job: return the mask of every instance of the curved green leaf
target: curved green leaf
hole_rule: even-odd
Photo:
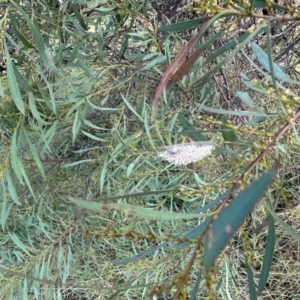
[[[154,59],[143,67],[141,70],[142,71],[148,70],[150,69],[157,64],[162,62],[166,60],[168,58],[165,56],[160,56],[162,57],[158,57]]]
[[[191,138],[195,141],[207,141],[206,137],[200,132],[190,123],[188,121],[184,116],[180,115],[179,115],[178,119],[180,122],[180,123],[184,130],[184,134],[185,133]]]
[[[150,219],[155,220],[171,220],[188,219],[192,219],[202,217],[206,214],[192,213],[177,213],[169,211],[160,211],[152,209],[136,206],[124,203],[108,203],[104,204],[96,202],[86,201],[74,198],[70,196],[65,197],[71,202],[83,208],[87,209],[101,213],[106,213],[113,210],[120,211],[129,214],[134,215],[140,218]],[[134,194],[129,194],[128,197],[134,197]],[[121,196],[117,196],[114,198],[121,198]],[[147,193],[138,193],[142,195]],[[152,195],[156,192],[151,192]]]
[[[270,73],[271,73],[271,66],[269,62],[269,58],[268,55],[257,45],[258,44],[252,43],[252,50],[254,54],[257,58],[261,65]],[[281,69],[276,63],[272,62],[272,67],[274,71],[274,76],[279,80],[281,80],[290,83],[299,85],[300,83],[297,81],[290,79]]]
[[[12,177],[11,179],[10,171],[8,170],[6,170],[5,175],[6,180],[9,193],[12,199],[17,205],[21,205],[20,201],[19,200],[15,186]]]
[[[212,226],[207,233],[204,239],[204,266],[206,271],[208,271],[220,253],[231,237],[242,224],[247,215],[251,212],[256,204],[264,193],[276,173],[276,169],[273,168],[241,193],[227,206],[223,210],[212,224]]]
[[[254,279],[252,270],[250,266],[247,266],[246,270],[247,272],[248,284],[249,288],[250,300],[257,300],[257,294],[256,292]]]
[[[269,227],[266,245],[263,263],[258,286],[258,293],[261,293],[265,286],[267,282],[269,275],[271,267],[273,261],[275,246],[276,237],[275,232],[275,226],[273,217],[269,213],[268,219],[269,223]]]
[[[6,43],[4,43],[5,49],[6,60],[7,74],[8,83],[13,100],[15,104],[19,111],[23,114],[25,114],[25,109],[24,104],[19,88],[15,75],[14,69],[13,66],[7,47]]]
[[[162,31],[173,32],[186,30],[193,27],[198,26],[199,24],[204,22],[207,21],[207,18],[198,18],[200,19],[195,19],[187,21],[175,23],[175,24],[168,25],[160,27],[159,30]]]
[[[34,47],[20,32],[17,27],[17,23],[15,18],[13,14],[11,14],[10,17],[11,22],[14,32],[16,35],[18,37],[25,47],[33,49]]]
[[[254,104],[253,100],[252,99],[248,93],[248,92],[237,91],[236,95],[247,105],[249,106],[253,106]]]
[[[266,25],[262,24],[255,30],[250,34],[238,45],[236,49],[235,49],[224,58],[221,62],[216,65],[209,71],[191,86],[191,88],[194,88],[202,84],[202,83],[207,81],[212,74],[213,74],[234,57],[249,41],[260,33],[266,30]]]

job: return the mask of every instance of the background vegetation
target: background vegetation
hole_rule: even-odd
[[[300,296],[299,199],[299,50],[299,3],[273,3],[269,1],[219,1],[82,1],[24,1],[1,2],[1,52],[0,105],[2,138],[1,143],[0,288],[0,299],[189,299],[295,299]],[[165,145],[206,140],[214,141],[218,146],[211,156],[189,166],[176,166],[168,164],[157,157],[157,148]],[[195,36],[195,45],[188,43]],[[160,86],[163,94],[154,91]]]

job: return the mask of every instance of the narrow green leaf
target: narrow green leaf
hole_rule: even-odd
[[[18,237],[15,233],[9,232],[8,231],[8,235],[9,235],[12,242],[21,250],[28,255],[31,256],[31,254],[27,251],[27,247],[26,246]]]
[[[11,1],[16,8],[18,12],[20,12],[30,28],[33,37],[34,37],[36,44],[37,47],[39,51],[39,54],[46,66],[47,65],[48,65],[46,53],[45,55],[45,47],[44,43],[43,38],[37,24],[34,24],[28,15],[18,4],[13,1]]]
[[[86,100],[84,98],[80,99],[75,98],[74,100],[75,104],[70,108],[69,107],[68,112],[66,116],[67,117],[68,117],[72,115],[74,111],[78,111],[78,109],[79,109],[81,105],[86,104]]]
[[[235,144],[245,144],[245,142],[239,139],[235,132],[234,131],[229,125],[228,127],[227,119],[223,114],[221,118],[222,123],[223,123],[221,127],[222,131],[222,135],[225,142],[227,142]]]
[[[33,49],[34,47],[20,32],[18,29],[16,20],[14,16],[14,14],[10,14],[10,22],[14,31],[14,32],[16,35],[26,48]]]
[[[92,139],[96,141],[99,141],[104,142],[107,140],[98,137],[85,131],[81,130],[82,133]]]
[[[247,116],[266,117],[275,117],[279,114],[269,114],[260,112],[252,111],[232,111],[224,109],[219,109],[205,106],[196,103],[196,105],[202,108],[203,110],[215,113],[231,115],[242,116]]]
[[[17,68],[16,68],[14,64],[12,65],[13,67],[14,73],[18,82],[24,87],[27,91],[34,92],[33,88],[29,85],[25,79],[21,74]]]
[[[21,173],[27,185],[27,186],[31,193],[34,199],[36,200],[36,198],[33,190],[28,177],[25,171],[25,169],[21,161],[20,160],[20,164],[19,165]]]
[[[13,100],[16,106],[20,112],[24,115],[25,115],[25,109],[24,104],[15,75],[14,69],[13,66],[7,47],[6,43],[4,43],[5,49],[6,61],[7,75],[8,83]]]
[[[27,143],[29,146],[31,154],[36,163],[37,167],[44,179],[46,179],[46,177],[44,169],[38,153],[37,152],[36,147],[34,147],[25,129],[24,130],[24,134],[26,138]]]
[[[269,275],[271,267],[273,261],[275,246],[276,237],[275,232],[275,226],[273,217],[269,213],[268,219],[269,223],[269,227],[266,245],[263,263],[258,286],[258,293],[262,292],[267,282]]]
[[[216,259],[224,247],[232,236],[241,225],[246,217],[254,208],[256,204],[264,193],[276,173],[276,169],[273,168],[252,184],[237,196],[229,205],[224,208],[213,223],[211,228],[209,230],[204,239],[204,265],[206,272],[210,269]]]
[[[199,292],[199,288],[201,281],[203,278],[203,272],[201,271],[199,271],[197,275],[197,278],[192,291],[191,290],[189,297],[190,295],[189,300],[197,300],[197,293]]]
[[[268,61],[268,65],[270,68],[270,70],[272,81],[273,86],[276,92],[277,89],[277,85],[275,77],[276,77],[274,71],[274,66],[272,58],[272,50],[271,41],[272,39],[270,22],[268,22],[267,25],[267,32],[266,45]]]
[[[161,31],[174,32],[179,31],[183,31],[188,29],[194,27],[198,26],[199,24],[207,21],[207,18],[199,18],[197,19],[190,20],[188,21],[180,22],[170,25],[163,26],[158,29]]]
[[[24,184],[23,180],[22,175],[20,172],[20,164],[21,164],[20,160],[18,156],[18,151],[19,147],[18,145],[19,131],[20,133],[19,125],[14,131],[11,141],[12,141],[11,146],[11,164],[15,174],[17,178],[21,184]]]
[[[73,122],[72,131],[72,136],[73,134],[72,140],[73,144],[74,144],[76,140],[81,127],[82,122],[79,116],[79,112],[77,109],[76,114]]]
[[[128,44],[129,36],[126,36],[121,46],[121,48],[118,54],[119,59],[120,58],[123,58],[126,50],[127,50],[128,46]]]
[[[69,6],[73,11],[74,12],[75,16],[77,19],[82,28],[87,31],[88,29],[88,28],[83,19],[81,14],[80,13],[77,9],[75,5],[73,5],[70,1]]]
[[[101,62],[103,62],[104,52],[104,46],[105,42],[104,41],[102,28],[100,24],[97,25],[98,41],[98,51],[99,57]]]
[[[247,105],[249,106],[253,106],[254,104],[253,100],[252,99],[249,95],[248,92],[245,92],[237,91],[236,95]]]
[[[247,266],[246,271],[247,271],[248,283],[249,288],[250,300],[257,300],[257,294],[256,292],[254,279],[252,270],[250,266]]]
[[[278,216],[277,215],[269,206],[265,204],[265,206],[266,208],[273,217],[287,233],[298,243],[300,243],[300,234],[295,230],[291,227],[284,221]]]
[[[35,102],[35,100],[32,93],[30,92],[28,92],[28,99],[30,110],[34,118],[39,122],[43,124],[50,124],[48,123],[42,119],[37,109]]]
[[[165,56],[160,56],[162,57],[158,57],[154,59],[143,67],[141,70],[142,71],[148,70],[150,69],[157,64],[162,62],[166,60],[168,58]]]
[[[219,48],[209,56],[203,65],[206,65],[213,61],[217,58],[221,56],[220,55],[229,50],[233,48],[243,42],[247,39],[248,40],[250,33],[246,32],[248,33],[245,33],[231,41],[227,43],[223,46]]]
[[[82,118],[82,122],[88,126],[89,127],[94,128],[92,129],[97,129],[105,131],[107,131],[110,129],[99,127],[97,126],[88,120],[84,118]]]
[[[8,170],[5,171],[5,176],[9,193],[12,199],[17,205],[21,205],[21,204],[18,197],[14,184],[12,177],[11,179],[10,171]]]
[[[186,213],[176,213],[169,211],[159,211],[142,207],[132,205],[123,203],[105,203],[105,204],[77,199],[67,195],[67,199],[71,202],[79,206],[80,207],[101,213],[106,213],[113,210],[124,212],[128,214],[134,215],[140,218],[150,219],[155,220],[168,220],[189,219],[199,218],[205,216],[204,214]]]
[[[138,118],[139,119],[143,122],[145,121],[143,119],[131,105],[125,97],[121,94],[121,95],[123,99],[123,100],[127,106]]]
[[[257,35],[266,29],[266,25],[262,24],[255,30],[244,39],[240,44],[219,63],[216,65],[205,74],[197,81],[193,83],[193,84],[190,88],[192,89],[206,82],[212,74],[213,74],[234,57],[235,57],[238,52],[252,39]]]
[[[133,170],[136,165],[136,163],[132,162],[134,163],[129,164],[128,168],[127,169],[127,176],[128,178],[131,174]]]
[[[81,160],[70,163],[64,165],[64,167],[72,167],[83,163],[94,162],[95,162],[95,159],[84,159],[86,160]]]
[[[93,72],[83,61],[84,60],[78,59],[78,63],[79,67],[83,69],[87,77],[93,79],[95,78],[95,74]]]
[[[7,199],[6,188],[4,180],[2,180],[2,190],[0,191],[2,198],[1,204],[2,202],[1,209],[1,218],[0,218],[2,230],[4,231],[6,227],[6,222],[9,216],[11,209],[14,204],[12,202],[7,208],[8,203]]]
[[[261,9],[265,7],[266,5],[266,4],[265,0],[251,0],[250,3],[252,8],[257,8]],[[271,2],[267,4],[270,5],[273,7],[274,11],[275,9],[281,11],[288,11],[288,8],[285,6],[280,5],[274,2]],[[239,2],[237,5],[243,8],[245,7],[244,3],[243,2]],[[248,6],[248,3],[245,4]]]
[[[252,50],[254,54],[257,58],[261,65],[270,73],[271,73],[271,66],[269,62],[269,58],[268,55],[257,45],[258,44],[252,43]],[[300,84],[299,82],[291,79],[286,75],[276,63],[272,62],[272,67],[274,71],[274,75],[278,80],[282,80],[282,81],[298,85]]]
[[[41,153],[42,156],[46,147],[50,152],[52,151],[50,147],[50,142],[51,144],[52,140],[57,132],[57,128],[59,124],[59,122],[57,119],[44,133],[40,138],[38,144],[42,141],[43,141],[45,145],[42,150]]]
[[[248,77],[242,72],[240,74],[241,78],[242,76],[243,82],[243,83],[249,88],[262,94],[268,94],[268,92],[266,90],[259,88],[255,86],[254,85]]]
[[[99,180],[100,191],[102,194],[104,187],[105,181],[107,173],[107,169],[108,161],[107,157],[106,157],[104,162],[102,166],[101,174]]]
[[[1,77],[0,80],[0,96],[3,97],[4,97],[4,92],[1,80]]]
[[[180,115],[179,115],[178,119],[180,122],[180,123],[184,130],[184,134],[185,133],[196,142],[201,141],[207,141],[206,137],[200,132],[190,123],[188,121],[184,116]]]
[[[46,84],[50,97],[50,99],[51,107],[49,107],[53,112],[56,115],[57,114],[56,109],[56,103],[54,94],[52,84],[51,85],[44,74],[40,74],[40,75],[43,79]],[[46,103],[46,101],[47,97],[45,97],[43,98]]]
[[[157,56],[161,54],[158,52],[152,52],[154,53],[150,53],[144,56],[142,60],[145,61]]]

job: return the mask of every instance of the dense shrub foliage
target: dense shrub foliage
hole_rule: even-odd
[[[299,278],[299,160],[299,126],[300,106],[299,87],[300,15],[298,3],[262,1],[132,1],[67,1],[11,1],[1,4],[0,109],[1,140],[0,299],[272,299],[294,299],[300,295]]]

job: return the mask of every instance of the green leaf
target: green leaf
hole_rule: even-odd
[[[31,256],[31,255],[27,250],[27,246],[21,241],[16,233],[12,232],[8,232],[8,234],[10,237],[12,242],[21,250],[29,256]]]
[[[207,141],[206,137],[200,132],[190,123],[188,121],[184,116],[180,115],[179,115],[178,119],[180,122],[180,123],[184,130],[184,134],[185,133],[196,142],[201,141]]]
[[[16,34],[16,35],[20,40],[26,48],[33,49],[34,47],[20,32],[17,27],[17,23],[15,18],[14,15],[15,14],[10,14],[10,21],[15,34]]]
[[[69,6],[73,11],[75,15],[75,16],[77,19],[82,28],[87,31],[88,29],[88,28],[83,19],[82,20],[82,15],[80,13],[77,9],[75,5],[73,5],[70,1]]]
[[[46,179],[46,177],[44,169],[38,153],[36,147],[34,147],[25,129],[24,130],[24,134],[26,138],[27,143],[29,146],[31,154],[36,163],[37,167],[44,179]]]
[[[99,180],[100,193],[101,192],[102,194],[104,187],[105,181],[107,174],[107,170],[108,160],[106,156],[104,163],[103,161],[103,163],[101,173]]]
[[[91,79],[95,78],[95,74],[93,72],[88,66],[88,65],[84,63],[82,59],[78,59],[78,65],[85,71],[85,75],[89,78],[93,78]]]
[[[64,167],[71,167],[84,163],[93,162],[97,161],[94,159],[84,159],[86,160],[81,160],[70,163],[64,165]]]
[[[77,109],[76,113],[73,123],[72,129],[72,133],[73,137],[72,140],[73,144],[74,144],[76,140],[82,124],[82,122],[79,116],[79,112]]]
[[[265,250],[264,258],[258,286],[258,293],[262,292],[267,282],[269,275],[271,267],[273,261],[275,246],[276,237],[275,232],[275,226],[273,217],[270,215],[268,216],[269,226],[269,227],[266,245]]]
[[[243,82],[248,88],[249,88],[259,93],[264,94],[268,94],[268,92],[266,90],[259,88],[255,86],[254,85],[248,77],[242,72],[240,74],[241,78],[242,76]]]
[[[249,95],[248,92],[245,92],[237,91],[236,95],[247,105],[249,106],[253,106],[254,104],[253,100],[252,99]]]
[[[12,177],[11,179],[10,171],[8,170],[5,171],[5,176],[9,193],[12,199],[17,205],[21,205],[21,204],[18,197],[14,184]]]
[[[20,172],[20,168],[21,162],[18,156],[18,151],[19,147],[18,142],[20,130],[20,127],[18,126],[13,133],[11,141],[12,141],[11,146],[11,152],[10,150],[11,156],[11,164],[15,174],[20,183],[23,184],[23,180],[22,175]]]
[[[127,106],[138,118],[139,119],[143,122],[144,122],[143,118],[141,117],[129,102],[122,94],[121,95],[123,99],[123,100]]]
[[[203,65],[206,65],[210,63],[220,56],[220,55],[229,50],[233,48],[246,40],[248,40],[250,35],[250,33],[246,32],[248,33],[245,33],[231,41],[227,43],[223,46],[219,48],[209,56]]]
[[[7,199],[5,182],[6,181],[2,180],[2,190],[0,190],[0,194],[1,192],[2,199],[1,204],[2,202],[1,209],[1,215],[0,219],[1,223],[2,231],[5,231],[6,223],[6,222],[8,218],[12,207],[13,207],[13,203],[11,203],[7,208],[8,203]]]
[[[232,236],[241,225],[247,216],[253,209],[264,193],[276,173],[276,169],[274,168],[268,172],[238,195],[232,202],[222,210],[205,236],[204,241],[204,266],[206,271],[209,271],[214,262],[224,247]]]
[[[29,107],[32,114],[35,119],[39,122],[43,124],[50,124],[48,123],[42,119],[38,110],[37,109],[34,97],[33,98],[33,93],[29,92],[28,93]]]
[[[28,91],[30,92],[34,92],[33,88],[32,88],[21,74],[17,68],[16,68],[14,64],[12,65],[13,67],[14,73],[18,82]]]
[[[100,141],[103,142],[107,140],[100,138],[85,131],[81,130],[82,133],[92,139],[96,141]]]
[[[52,84],[49,82],[44,74],[40,74],[40,75],[43,79],[47,86],[50,97],[50,104],[48,100],[48,104],[47,106],[52,110],[55,115],[57,114],[56,109],[56,103],[54,94],[53,89],[53,84]],[[49,97],[44,97],[43,99],[47,105],[46,99]]]
[[[188,29],[194,27],[198,26],[199,24],[204,22],[208,20],[205,18],[198,18],[200,19],[195,19],[187,21],[175,23],[175,24],[163,26],[158,29],[161,31],[174,32],[179,31],[183,31]]]
[[[254,279],[252,270],[250,266],[247,266],[246,271],[247,271],[248,283],[249,288],[250,300],[257,300],[257,296],[256,292]]]
[[[8,83],[13,100],[16,106],[20,112],[24,115],[25,115],[25,109],[24,104],[15,75],[14,69],[13,66],[7,47],[6,43],[4,43],[5,49],[6,61],[7,75]]]
[[[261,112],[251,111],[232,111],[224,109],[220,109],[209,107],[196,103],[195,104],[204,110],[207,111],[215,113],[231,115],[242,116],[251,116],[262,117],[266,117],[270,118],[271,117],[275,117],[279,115],[277,114],[269,114]]]
[[[128,214],[134,215],[140,218],[143,218],[151,220],[168,220],[191,219],[197,218],[205,216],[204,214],[194,213],[176,213],[169,211],[160,211],[132,205],[123,203],[107,203],[103,204],[103,200],[98,200],[102,203],[86,201],[74,198],[70,196],[67,196],[67,199],[80,207],[101,213],[106,213],[109,211],[115,211],[113,210],[124,212]],[[166,191],[154,191],[156,192],[151,191],[150,193],[148,192],[133,194],[122,195],[128,197],[134,197],[139,194],[140,196],[150,194],[152,195],[158,193],[163,193]],[[116,196],[113,198],[121,198],[120,196]]]
[[[191,291],[188,299],[191,300],[197,300],[197,293],[199,292],[199,288],[201,281],[203,278],[203,272],[201,271],[199,271],[197,275],[197,278],[192,291]]]
[[[160,56],[162,57],[158,57],[154,59],[142,68],[141,71],[149,70],[150,69],[157,64],[162,62],[166,60],[168,58],[165,56]]]
[[[4,92],[2,82],[0,77],[0,96],[3,97],[4,97]]]
[[[26,12],[17,4],[13,1],[11,1],[16,8],[19,13],[20,11],[20,13],[26,21],[27,22],[33,37],[34,37],[36,44],[37,47],[39,51],[39,54],[46,66],[50,65],[49,64],[47,60],[47,57],[45,53],[45,48],[44,41],[39,28],[38,28],[37,24],[34,24]]]
[[[225,142],[227,142],[235,144],[245,144],[245,142],[239,139],[237,135],[236,135],[234,131],[231,127],[227,125],[227,118],[223,115],[221,118],[222,123],[223,123],[221,127],[222,129],[222,135]]]
[[[250,1],[251,5],[251,8],[257,8],[261,9],[266,7],[266,3],[265,0],[252,0]],[[288,11],[288,8],[285,6],[279,5],[276,3],[270,1],[268,4],[270,4],[273,8],[274,9],[282,11]],[[243,8],[245,7],[244,3],[240,2],[237,5]],[[248,7],[248,4],[247,5]]]
[[[269,62],[269,58],[268,56],[257,44],[253,43],[250,45],[252,46],[252,50],[254,54],[257,58],[261,65],[270,73],[271,73],[271,67]],[[299,82],[291,79],[286,75],[276,63],[272,62],[272,67],[274,71],[274,76],[279,80],[298,85],[300,84]]]
[[[191,89],[195,88],[208,80],[210,76],[216,72],[217,71],[234,57],[235,57],[238,52],[252,39],[260,33],[266,30],[266,25],[262,24],[255,30],[244,39],[239,45],[220,62],[212,68],[197,81],[193,83],[194,84],[190,87]]]
[[[284,221],[278,216],[277,215],[269,206],[265,204],[265,206],[266,208],[273,217],[287,233],[298,243],[300,243],[300,234],[295,230],[291,227]]]

